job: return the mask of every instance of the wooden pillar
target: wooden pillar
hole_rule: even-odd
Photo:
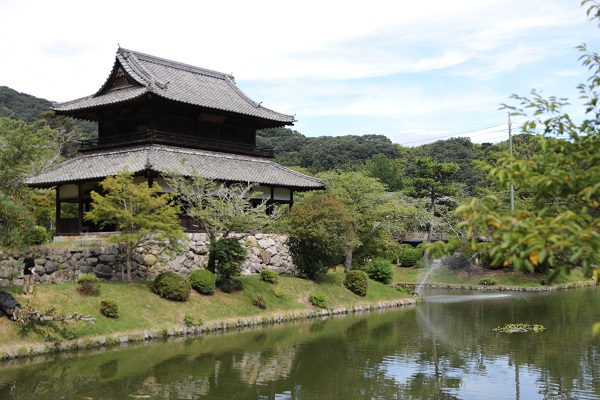
[[[56,189],[55,208],[55,220],[56,222],[55,233],[60,233],[58,232],[59,228],[59,223],[61,216],[61,212],[60,191],[60,186],[56,186],[55,191]]]
[[[84,212],[83,201],[83,195],[82,184],[80,183],[77,185],[78,187],[78,234],[82,234],[83,222],[83,216]]]

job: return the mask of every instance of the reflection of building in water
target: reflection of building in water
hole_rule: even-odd
[[[159,384],[154,376],[150,376],[145,379],[143,383],[143,389],[134,394],[130,394],[131,397],[144,396],[150,396],[163,399],[190,399],[197,398],[201,396],[206,396],[210,391],[210,386],[209,377],[198,377],[190,376],[182,377],[182,379],[166,384]]]
[[[261,352],[245,352],[240,360],[234,361],[233,368],[238,370],[243,381],[251,385],[265,383],[286,377],[290,374],[296,353],[295,347],[288,347],[284,349],[277,349],[268,356]]]

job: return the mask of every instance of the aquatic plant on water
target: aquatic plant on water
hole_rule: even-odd
[[[506,333],[510,334],[517,333],[535,332],[534,333],[542,332],[547,329],[544,326],[537,324],[517,323],[515,324],[506,324],[502,327],[498,327],[492,330],[495,332]]]

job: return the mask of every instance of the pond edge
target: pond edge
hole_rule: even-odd
[[[350,307],[342,307],[327,309],[297,311],[283,314],[266,315],[228,320],[189,327],[183,325],[151,331],[145,331],[134,333],[123,333],[106,336],[98,336],[78,339],[56,343],[41,343],[22,346],[14,346],[0,349],[0,361],[5,361],[22,358],[29,358],[49,354],[123,345],[129,343],[147,341],[172,337],[194,336],[207,333],[262,326],[266,326],[293,321],[328,317],[332,316],[387,309],[415,305],[423,301],[421,297],[415,297],[388,301],[383,301],[371,304],[363,304]]]

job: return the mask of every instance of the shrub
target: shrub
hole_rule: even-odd
[[[31,229],[30,229],[27,235],[27,243],[34,245],[39,245],[43,244],[47,242],[49,237],[48,232],[46,228],[41,226],[37,226]]]
[[[326,295],[321,293],[314,293],[309,295],[309,299],[311,303],[312,304],[317,307],[322,308],[327,308],[327,302]]]
[[[112,299],[106,299],[101,301],[101,306],[100,310],[101,314],[109,318],[118,318],[118,305],[116,301]]]
[[[423,257],[424,250],[421,248],[414,248],[411,246],[403,243],[401,250],[398,254],[398,264],[404,267],[412,267],[416,266]]]
[[[94,296],[99,295],[100,291],[100,280],[94,275],[88,274],[84,274],[77,279],[78,286],[77,291],[83,295],[90,296]]]
[[[210,295],[214,293],[216,286],[216,277],[212,272],[205,269],[193,270],[190,275],[189,280],[191,287],[199,293],[206,295]]]
[[[274,284],[278,283],[279,278],[279,274],[275,271],[266,269],[263,269],[260,274],[261,280],[265,281],[266,282]]]
[[[267,307],[267,301],[265,297],[261,294],[257,294],[253,299],[253,305],[257,307],[262,309],[266,309]]]
[[[229,280],[241,273],[241,266],[246,258],[246,251],[237,238],[225,238],[215,241],[211,241],[209,248],[209,270],[213,269],[219,279],[225,280]]]
[[[361,270],[350,270],[346,275],[344,282],[344,286],[354,293],[360,296],[366,296],[368,288],[368,276],[366,272]]]
[[[157,294],[161,297],[169,300],[180,301],[188,301],[191,291],[191,285],[189,281],[180,275],[170,271],[160,273],[155,279],[151,286],[153,292]]]
[[[402,285],[397,285],[395,288],[398,292],[406,294],[413,294],[415,290],[415,288],[413,287]]]
[[[480,286],[481,285],[492,286],[497,284],[497,282],[495,279],[491,278],[484,278],[479,281]]]
[[[380,258],[376,258],[371,261],[368,266],[366,271],[370,279],[386,284],[388,284],[392,281],[394,274],[394,268],[389,260],[384,259]]]
[[[401,243],[395,242],[388,242],[386,245],[384,252],[385,256],[385,258],[390,259],[392,263],[399,264],[399,257],[403,250],[402,251],[404,245],[399,244]]]
[[[217,286],[222,292],[227,293],[232,293],[236,291],[242,291],[244,288],[243,282],[237,279],[231,279],[227,280],[218,280],[217,282]]]
[[[184,319],[183,321],[185,326],[188,328],[192,328],[194,325],[193,317],[189,314],[185,314]]]
[[[285,294],[285,290],[279,285],[275,285],[273,288],[273,292],[276,297],[279,298],[283,297]]]

